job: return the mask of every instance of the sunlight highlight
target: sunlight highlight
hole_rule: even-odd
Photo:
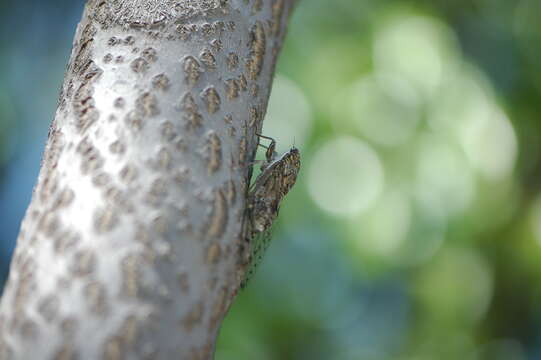
[[[384,171],[380,159],[370,146],[359,140],[348,136],[343,136],[330,141],[319,149],[309,164],[308,179],[308,188],[310,196],[321,209],[336,215],[355,215],[363,212],[370,208],[381,193],[384,183]]]
[[[431,97],[441,84],[444,71],[448,70],[449,63],[453,63],[455,51],[454,38],[446,25],[433,18],[404,14],[391,15],[389,20],[383,24],[376,34],[374,41],[374,65],[377,72],[388,74],[396,74],[409,80],[424,97]]]

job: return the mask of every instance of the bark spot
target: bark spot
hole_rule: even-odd
[[[96,266],[96,262],[97,262],[95,253],[90,250],[83,250],[78,252],[74,255],[72,263],[71,270],[75,276],[79,276],[82,277],[87,276],[93,273]]]
[[[250,88],[250,95],[254,98],[258,97],[259,93],[259,84],[255,83],[253,83]]]
[[[152,80],[152,85],[154,89],[165,91],[169,89],[170,85],[170,81],[168,77],[164,74],[162,73],[163,74],[156,75]]]
[[[229,212],[228,211],[228,205],[226,199],[222,190],[215,190],[213,193],[212,207],[211,212],[209,217],[210,221],[206,227],[206,231],[208,236],[214,238],[218,237],[222,235],[224,231],[228,221]]]
[[[122,293],[129,297],[137,297],[140,291],[141,263],[140,265],[141,260],[138,255],[131,254],[124,257],[121,262],[122,284]]]
[[[183,61],[183,69],[185,76],[185,80],[190,86],[194,86],[198,81],[200,77],[201,71],[201,66],[197,60],[192,56],[186,56]]]
[[[244,137],[242,137],[240,141],[239,148],[239,164],[243,165],[245,163],[247,155],[247,139]]]
[[[149,64],[148,61],[141,57],[138,57],[131,62],[131,69],[136,73],[142,73],[146,72],[149,68]]]
[[[201,52],[200,56],[201,62],[210,70],[215,70],[216,68],[216,60],[214,56],[210,50],[209,49],[205,49]]]
[[[86,72],[82,83],[75,93],[73,101],[73,108],[76,119],[75,126],[79,132],[83,133],[93,124],[98,120],[100,114],[95,105],[95,102],[93,96],[93,82],[101,75],[102,71],[91,62],[89,67]]]
[[[54,356],[54,360],[77,360],[78,358],[77,353],[73,347],[73,345],[69,343],[66,343],[59,348]]]
[[[138,173],[137,169],[134,165],[126,164],[122,169],[119,174],[120,180],[125,183],[128,184],[132,183],[137,177]]]
[[[147,203],[153,206],[158,206],[163,202],[167,195],[167,183],[162,179],[159,178],[154,180],[151,186],[150,190],[147,194],[145,198]]]
[[[184,317],[182,320],[182,324],[186,331],[191,332],[191,331],[196,325],[200,324],[202,319],[203,313],[203,306],[202,302],[199,302],[192,306],[192,307]]]
[[[135,132],[137,132],[141,130],[143,126],[143,120],[140,113],[137,111],[133,110],[127,113],[125,117],[125,122],[129,128],[133,130]]]
[[[190,24],[188,25],[178,25],[176,28],[177,33],[178,33],[181,40],[185,41],[189,39],[191,37],[192,33],[196,32],[197,28],[195,24]]]
[[[168,141],[172,141],[177,135],[175,131],[174,126],[170,121],[165,121],[167,122],[162,123],[160,129],[161,127],[161,136],[163,140]]]
[[[122,346],[121,339],[115,336],[113,336],[107,340],[105,344],[104,349],[103,359],[106,360],[120,360],[124,359],[124,352]]]
[[[262,0],[255,0],[252,7],[252,11],[254,14],[260,11],[261,11],[263,4]]]
[[[111,143],[109,147],[109,151],[113,154],[117,154],[118,155],[124,154],[126,150],[126,146],[121,140],[117,140],[112,143]]]
[[[203,119],[200,113],[197,105],[194,98],[191,93],[186,93],[181,101],[180,107],[184,114],[184,119],[186,122],[187,128],[192,130],[197,128],[201,126]]]
[[[81,238],[77,233],[73,233],[68,230],[57,235],[54,239],[54,243],[53,247],[56,254],[63,254],[77,247],[80,242]]]
[[[229,79],[225,81],[226,87],[226,95],[228,100],[233,100],[239,97],[240,86],[239,85],[238,81],[235,79]]]
[[[157,99],[152,93],[146,92],[140,96],[136,101],[136,107],[139,113],[140,113],[145,117],[152,117],[157,115],[160,113]]]
[[[58,196],[55,200],[53,204],[53,209],[54,209],[62,208],[70,206],[73,201],[75,197],[75,195],[74,191],[69,188],[65,188]]]
[[[221,101],[220,97],[217,91],[213,86],[210,86],[204,90],[201,94],[201,96],[204,101],[207,108],[207,110],[210,114],[214,114],[215,113],[220,109]]]
[[[171,155],[167,148],[163,147],[159,150],[158,155],[158,161],[157,163],[160,169],[165,170],[169,170],[171,167]]]
[[[60,222],[58,219],[58,217],[51,212],[47,212],[42,215],[38,224],[38,229],[42,232],[45,237],[51,237],[57,233],[60,229]]]
[[[60,302],[57,296],[53,295],[48,295],[39,301],[38,306],[38,310],[39,314],[43,317],[46,322],[50,323],[55,320],[58,315],[60,307]]]
[[[152,230],[158,234],[165,234],[168,230],[169,227],[168,224],[167,218],[163,215],[155,218],[152,222]]]
[[[96,233],[101,234],[109,232],[113,230],[118,223],[119,220],[116,211],[110,207],[105,208],[96,210],[94,216],[94,229]]]
[[[84,138],[77,146],[76,151],[82,155],[81,164],[81,171],[83,175],[94,172],[100,169],[103,165],[104,161],[96,147],[94,147],[88,138]]]
[[[220,138],[216,134],[215,132],[211,132],[208,136],[207,141],[207,167],[209,175],[214,173],[220,169],[222,162],[222,146]]]
[[[107,311],[106,294],[106,290],[103,285],[96,281],[92,281],[84,287],[84,297],[86,300],[88,308],[91,313],[98,315],[105,315]]]
[[[92,183],[97,187],[103,187],[110,183],[111,182],[111,178],[110,175],[104,172],[101,172],[97,174],[92,178]]]
[[[219,243],[212,243],[207,249],[205,257],[205,263],[208,264],[216,264],[219,262],[222,253],[221,248]]]
[[[154,62],[156,62],[158,58],[157,53],[157,52],[154,48],[150,47],[145,49],[144,49],[142,53],[142,57],[146,60],[151,63]]]
[[[114,100],[114,107],[117,108],[121,109],[125,107],[126,103],[125,99],[121,97],[118,97],[118,98]]]
[[[239,87],[241,91],[246,91],[247,87],[247,81],[246,77],[242,74],[239,76],[238,83]]]
[[[237,54],[233,52],[230,52],[227,57],[226,61],[228,69],[228,70],[232,71],[238,68],[239,60],[239,58]]]
[[[281,30],[283,14],[285,9],[284,2],[284,0],[275,0],[272,5],[272,16],[273,22],[272,29],[271,29],[274,36],[278,36]]]
[[[213,39],[210,44],[212,48],[215,52],[219,52],[223,49],[223,45],[222,41],[218,39]]]
[[[236,189],[235,184],[233,180],[229,180],[226,185],[226,194],[227,200],[232,206],[236,201]]]
[[[247,63],[247,67],[249,78],[252,80],[256,80],[261,72],[266,51],[266,37],[263,25],[261,21],[257,21],[253,27],[250,32],[250,54]]]
[[[257,108],[255,107],[251,107],[250,110],[249,118],[249,122],[248,126],[251,128],[255,127],[256,124],[259,119],[259,112]]]

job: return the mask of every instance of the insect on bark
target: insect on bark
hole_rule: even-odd
[[[261,172],[251,186],[249,191],[244,220],[243,237],[247,257],[246,261],[247,267],[244,279],[240,282],[243,289],[263,257],[265,251],[268,247],[271,239],[271,227],[278,215],[281,202],[296,182],[297,176],[300,169],[300,151],[294,147],[279,157],[275,151],[276,140],[256,133],[259,138],[263,138],[271,141],[268,147],[258,144],[266,149],[266,159],[261,166]]]

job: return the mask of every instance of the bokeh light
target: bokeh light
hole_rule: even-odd
[[[403,244],[406,239],[410,229],[412,218],[412,206],[411,201],[405,193],[395,188],[381,196],[371,211],[361,218],[354,222],[352,229],[355,235],[359,247],[364,252],[383,257],[391,257],[397,255],[397,251]]]
[[[458,73],[448,79],[446,87],[440,92],[441,96],[433,104],[430,112],[429,123],[436,131],[450,135],[461,145],[470,163],[486,178],[493,181],[502,180],[510,174],[514,167],[517,156],[517,142],[514,130],[509,120],[494,98],[493,91],[487,83],[486,79],[475,69],[471,65],[465,64],[462,73]]]
[[[374,40],[374,62],[376,70],[388,76],[397,76],[405,78],[414,85],[416,90],[425,98],[430,98],[442,84],[443,77],[453,62],[455,53],[453,38],[445,25],[436,19],[417,15],[410,15],[401,11],[390,11],[390,14],[380,21]]]
[[[471,203],[474,196],[474,180],[472,171],[460,149],[449,144],[445,138],[432,134],[425,134],[420,139],[418,145],[416,176],[416,198],[434,212],[450,215],[464,211]]]
[[[491,269],[487,263],[481,256],[471,249],[448,248],[436,257],[432,261],[419,275],[416,291],[420,301],[427,309],[427,316],[434,316],[438,322],[448,323],[452,326],[471,326],[483,318],[491,301],[493,289],[493,277]]]
[[[308,178],[308,187],[311,197],[319,207],[328,212],[339,215],[354,215],[366,210],[372,205],[381,192],[384,185],[384,172],[380,161],[376,153],[366,144],[351,137],[341,137],[333,140],[321,146],[316,152],[309,165]]]
[[[274,138],[277,142],[277,150],[283,152],[287,151],[290,147],[294,145],[302,150],[310,134],[312,125],[312,111],[307,99],[302,90],[291,80],[283,76],[279,75],[275,77],[269,102],[266,118],[263,128],[263,134]]]
[[[361,79],[346,91],[348,103],[339,105],[350,109],[349,116],[363,136],[377,144],[391,146],[403,144],[413,135],[420,118],[419,110],[416,101],[410,94],[415,94],[415,90],[406,82],[397,77],[390,79],[385,76],[368,76]]]

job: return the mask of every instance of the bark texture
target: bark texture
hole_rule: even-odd
[[[293,0],[89,0],[77,31],[56,114],[50,130],[39,178],[22,226],[0,308],[0,359],[211,359],[219,326],[235,295],[244,271],[241,235],[248,183],[259,131],[265,113],[275,64]]]

